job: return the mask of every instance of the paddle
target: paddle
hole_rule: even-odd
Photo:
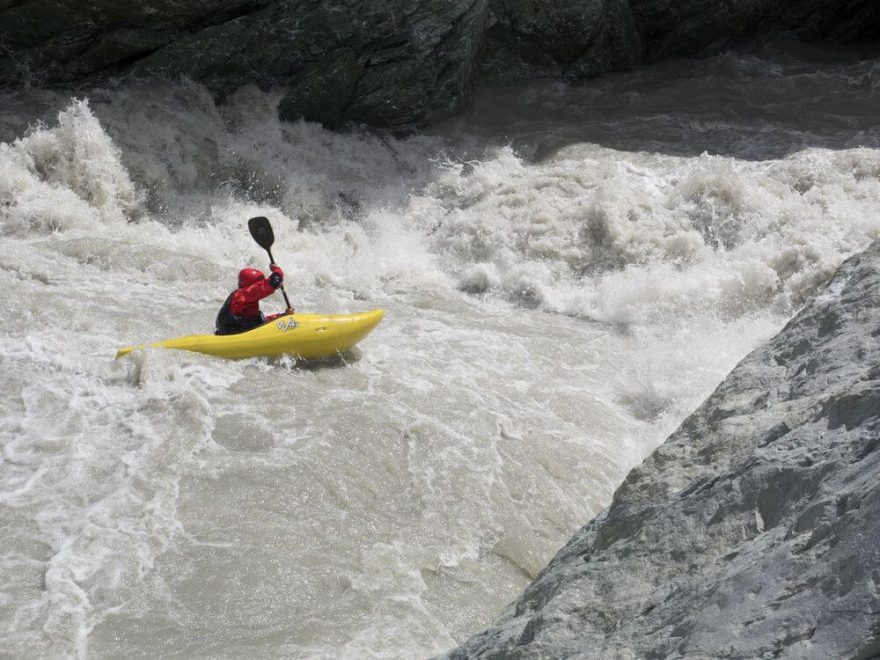
[[[252,236],[257,243],[266,250],[270,259],[270,263],[274,264],[275,262],[271,251],[271,247],[274,242],[274,233],[269,220],[265,217],[260,216],[251,218],[248,222],[249,229]],[[282,283],[280,287],[288,310],[292,308]]]

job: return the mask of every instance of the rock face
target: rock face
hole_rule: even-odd
[[[124,4],[114,0],[76,2],[69,0],[0,0],[0,86],[76,83],[114,75],[188,77],[201,83],[221,97],[250,82],[265,89],[282,86],[290,90],[279,108],[283,118],[303,117],[336,127],[352,120],[381,127],[427,123],[455,112],[465,100],[488,9],[488,0],[415,0],[410,2],[369,0],[249,0],[197,1],[157,0]]]
[[[788,32],[806,40],[826,39],[845,42],[877,38],[880,34],[880,5],[869,0],[801,0],[783,3],[776,0],[578,0],[572,2],[527,0],[490,0],[490,21],[480,65],[483,80],[498,84],[524,78],[559,75],[570,80],[582,79],[608,72],[625,70],[672,57],[697,56],[717,51],[737,41],[751,36],[776,32]]]
[[[641,42],[629,2],[625,0],[578,0],[571,2],[528,0],[493,0],[490,6],[491,13],[481,65],[481,73],[484,80],[496,84],[524,79],[559,75],[570,80],[592,77],[606,72],[632,69],[641,62]]]
[[[853,41],[878,37],[880,33],[880,7],[875,3],[863,0],[841,0],[835,3],[822,0],[803,0],[799,2],[779,2],[775,0],[688,0],[672,3],[653,0],[631,0],[632,11],[644,45],[644,58],[647,63],[670,57],[685,56],[714,51],[748,35],[779,31],[790,32],[805,40],[827,39],[841,41]]]
[[[846,261],[823,292],[765,346],[750,354],[691,417],[622,484],[609,509],[579,531],[498,623],[449,654],[449,658],[707,658],[871,658],[880,655],[880,287],[880,244],[878,240],[866,253]]]
[[[491,84],[552,75],[577,80],[671,57],[699,55],[752,35],[784,30],[808,39],[828,38],[843,41],[880,37],[880,4],[872,0],[711,0],[549,0],[186,0],[151,0],[126,4],[115,0],[0,0],[0,87],[91,84],[122,75],[187,77],[200,82],[221,98],[246,83],[288,90],[279,110],[284,119],[303,117],[334,127],[353,122],[392,127],[426,124],[453,114],[467,101],[469,88],[478,77]]]

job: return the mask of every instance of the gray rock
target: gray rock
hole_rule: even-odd
[[[122,73],[131,62],[184,36],[268,5],[272,0],[151,0],[139,3],[122,3],[111,0],[25,0],[0,4],[0,82],[7,85],[19,76],[27,76],[34,84],[79,82],[99,73]]]
[[[790,31],[804,40],[835,39],[841,41],[852,41],[876,36],[880,27],[880,11],[875,3],[867,3],[862,0],[804,0],[782,3],[777,0],[684,0],[673,2],[666,0],[630,0],[633,15],[644,45],[643,59],[646,63],[674,57],[685,57],[715,52],[739,40],[755,35]]]
[[[411,2],[336,0],[239,0],[184,2],[165,0],[123,5],[113,0],[94,0],[88,3],[54,0],[31,0],[0,10],[0,86],[94,82],[112,75],[184,77],[200,82],[221,98],[248,83],[265,88],[287,87],[289,92],[279,108],[283,118],[305,117],[335,127],[351,121],[380,126],[418,125],[451,115],[466,101],[488,9],[488,0],[418,0]]]
[[[547,76],[578,80],[667,58],[700,55],[753,35],[787,31],[809,39],[829,38],[844,41],[880,37],[880,4],[863,0],[676,0],[551,0],[324,0],[152,0],[126,4],[113,0],[0,0],[0,87],[33,86],[88,86],[119,76],[187,77],[203,84],[221,99],[245,84],[288,89],[279,111],[287,120],[303,117],[335,127],[350,123],[395,127],[427,124],[454,114],[467,102],[474,79],[494,84]]]
[[[541,2],[537,0],[493,0],[491,7],[491,23],[486,34],[486,45],[481,64],[483,80],[497,84],[520,79],[562,75],[564,79],[574,80],[592,77],[606,72],[633,69],[640,61],[641,45],[628,0],[578,0],[574,2]]]
[[[880,244],[879,240],[864,253],[845,262],[821,294],[766,345],[745,358],[693,415],[620,485],[608,510],[580,530],[498,622],[449,654],[449,658],[709,658],[867,658],[880,656],[880,327]]]
[[[485,52],[480,65],[485,82],[500,84],[519,79],[558,76],[571,80],[584,79],[608,72],[626,70],[668,58],[699,56],[715,52],[746,38],[782,32],[793,33],[806,40],[828,39],[847,42],[880,36],[880,4],[858,0],[803,0],[781,3],[776,0],[578,0],[572,2],[539,2],[535,0],[491,0],[490,26],[487,31]]]

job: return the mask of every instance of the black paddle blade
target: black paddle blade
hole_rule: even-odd
[[[265,217],[260,216],[251,218],[248,222],[248,226],[251,234],[255,241],[264,249],[269,250],[274,242],[274,233],[269,220]]]

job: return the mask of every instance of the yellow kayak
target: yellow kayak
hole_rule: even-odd
[[[193,335],[175,338],[150,344],[125,347],[118,350],[117,359],[137,349],[160,347],[192,351],[229,359],[236,359],[287,354],[307,359],[327,357],[349,349],[366,336],[384,318],[384,310],[378,309],[360,313],[329,315],[296,313],[280,317],[247,332],[229,335]]]

